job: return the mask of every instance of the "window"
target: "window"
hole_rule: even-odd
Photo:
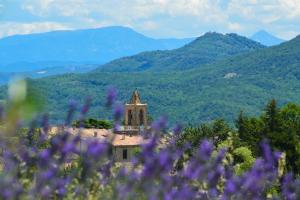
[[[143,110],[140,110],[139,115],[139,119],[141,127],[143,124],[144,126],[144,114]]]
[[[131,126],[132,124],[132,117],[133,119],[132,111],[130,110],[128,110],[128,125]]]
[[[109,156],[113,155],[113,149],[111,145],[109,148],[108,155],[109,153]]]
[[[127,155],[128,157],[127,153],[127,149],[123,149],[123,160],[127,160]]]

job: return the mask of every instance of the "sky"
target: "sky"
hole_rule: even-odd
[[[179,38],[199,36],[208,31],[214,31],[224,33],[234,32],[241,35],[250,36],[254,33],[260,30],[265,30],[283,39],[291,39],[300,33],[300,0],[0,0],[0,38],[12,35],[45,32],[55,30],[61,30],[95,28],[115,25],[130,27],[139,32],[151,37],[158,38],[167,38],[174,37]]]

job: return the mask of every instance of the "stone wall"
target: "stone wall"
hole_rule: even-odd
[[[138,149],[139,148],[141,147],[137,146],[127,146],[121,147],[123,146],[116,146],[118,147],[113,147],[113,153],[114,161],[117,162],[129,162],[134,155]],[[123,150],[127,150],[127,158],[125,161],[123,158]]]

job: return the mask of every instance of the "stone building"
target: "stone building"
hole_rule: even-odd
[[[136,134],[148,127],[147,110],[147,104],[141,102],[140,96],[137,90],[135,90],[132,95],[130,102],[125,104],[125,120],[124,131],[131,134]]]
[[[111,147],[113,156],[115,162],[129,162],[133,156],[137,151],[143,143],[148,142],[141,134],[143,130],[148,129],[147,108],[147,104],[141,102],[139,94],[137,90],[135,90],[132,95],[130,102],[125,104],[125,110],[124,115],[125,123],[123,127],[118,131],[103,129],[97,129],[93,128],[89,129],[70,128],[64,127],[52,127],[50,130],[50,134],[57,134],[62,132],[67,131],[75,135],[79,133],[82,137],[82,139],[97,139],[103,141],[108,141],[111,143]]]
[[[135,153],[142,143],[146,142],[141,133],[150,127],[148,127],[147,108],[147,104],[142,102],[139,94],[137,90],[135,90],[132,95],[130,102],[125,104],[124,121],[124,125],[121,130],[114,133],[117,139],[112,142],[113,152],[115,160],[118,162],[130,160],[130,159]]]

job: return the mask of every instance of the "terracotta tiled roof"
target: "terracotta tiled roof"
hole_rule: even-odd
[[[138,146],[146,142],[146,140],[140,135],[134,135],[130,136],[128,135],[114,134],[115,137],[113,138],[112,145],[115,146]]]
[[[65,128],[65,130],[72,134],[77,135],[75,134],[80,134],[82,138],[96,138],[100,140],[106,140],[110,142],[114,146],[138,146],[146,142],[148,140],[146,140],[140,135],[131,135],[133,136],[122,134],[115,134],[110,131],[112,130],[102,129],[87,129],[69,128]],[[56,127],[52,127],[49,132],[50,132],[50,135],[54,135],[62,131],[62,128]]]

